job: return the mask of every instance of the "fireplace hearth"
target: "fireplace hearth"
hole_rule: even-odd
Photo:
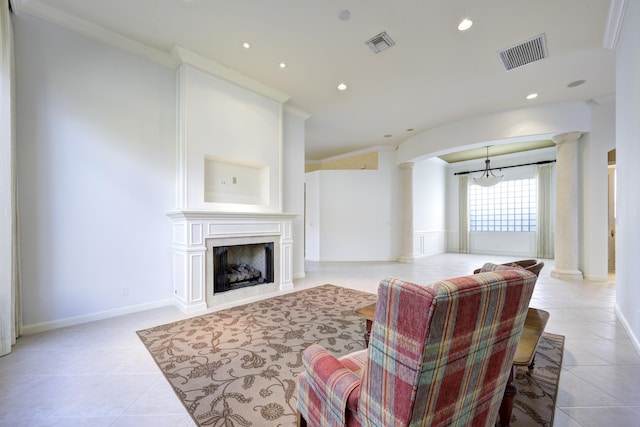
[[[193,313],[235,302],[243,301],[274,292],[293,289],[292,266],[292,249],[293,245],[292,220],[298,215],[283,213],[231,213],[194,210],[179,210],[168,214],[173,221],[173,234],[174,296],[176,305],[186,313]],[[230,260],[236,264],[248,264],[262,271],[265,282],[259,286],[245,286],[232,292],[220,292],[215,290],[214,248],[225,246],[263,244],[273,243],[271,267],[272,273],[267,272],[263,267],[256,266],[251,262]]]
[[[213,247],[214,287],[214,293],[224,292],[235,289],[274,282],[274,242],[263,243]]]

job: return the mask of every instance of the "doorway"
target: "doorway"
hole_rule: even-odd
[[[615,245],[616,225],[616,150],[614,149],[608,152],[608,261],[609,281],[615,282],[615,273],[616,251]]]

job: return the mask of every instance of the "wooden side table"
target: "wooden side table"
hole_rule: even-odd
[[[366,331],[364,335],[365,343],[365,347],[368,347],[371,331],[373,320],[375,316],[376,302],[359,308],[355,311],[357,315],[364,318],[366,322]]]
[[[520,339],[517,346],[511,370],[499,412],[500,423],[501,427],[509,427],[510,420],[517,392],[517,387],[513,382],[515,378],[515,373],[518,366],[527,366],[529,373],[533,370],[536,350],[550,314],[546,311],[533,308],[528,309]],[[357,315],[365,319],[366,323],[366,332],[364,336],[366,346],[368,347],[372,324],[375,316],[376,302],[360,308],[355,311]]]
[[[517,386],[513,383],[516,373],[517,366],[527,366],[530,374],[534,367],[536,350],[549,317],[549,313],[543,310],[532,308],[528,309],[520,339],[517,346],[512,367],[506,387],[499,413],[501,427],[509,427],[512,412],[517,392]]]

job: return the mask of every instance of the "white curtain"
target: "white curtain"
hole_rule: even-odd
[[[536,165],[537,193],[537,218],[536,249],[536,254],[537,258],[554,259],[554,242],[552,204],[552,188],[553,164]]]
[[[468,188],[469,178],[468,174],[458,175],[459,181],[459,253],[469,253],[469,226],[468,203]]]
[[[16,169],[16,149],[15,136],[13,38],[9,0],[0,0],[0,356],[8,354],[20,333],[22,328],[21,302],[19,276],[19,264]]]

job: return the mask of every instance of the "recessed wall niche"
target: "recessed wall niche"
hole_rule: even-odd
[[[270,176],[269,167],[265,165],[240,162],[206,155],[204,167],[204,202],[219,203],[269,206],[269,202]]]
[[[221,66],[177,47],[176,52],[181,63],[177,71],[178,115],[176,208],[183,210],[191,209],[220,212],[267,213],[282,212],[282,172],[283,104],[288,97]]]

